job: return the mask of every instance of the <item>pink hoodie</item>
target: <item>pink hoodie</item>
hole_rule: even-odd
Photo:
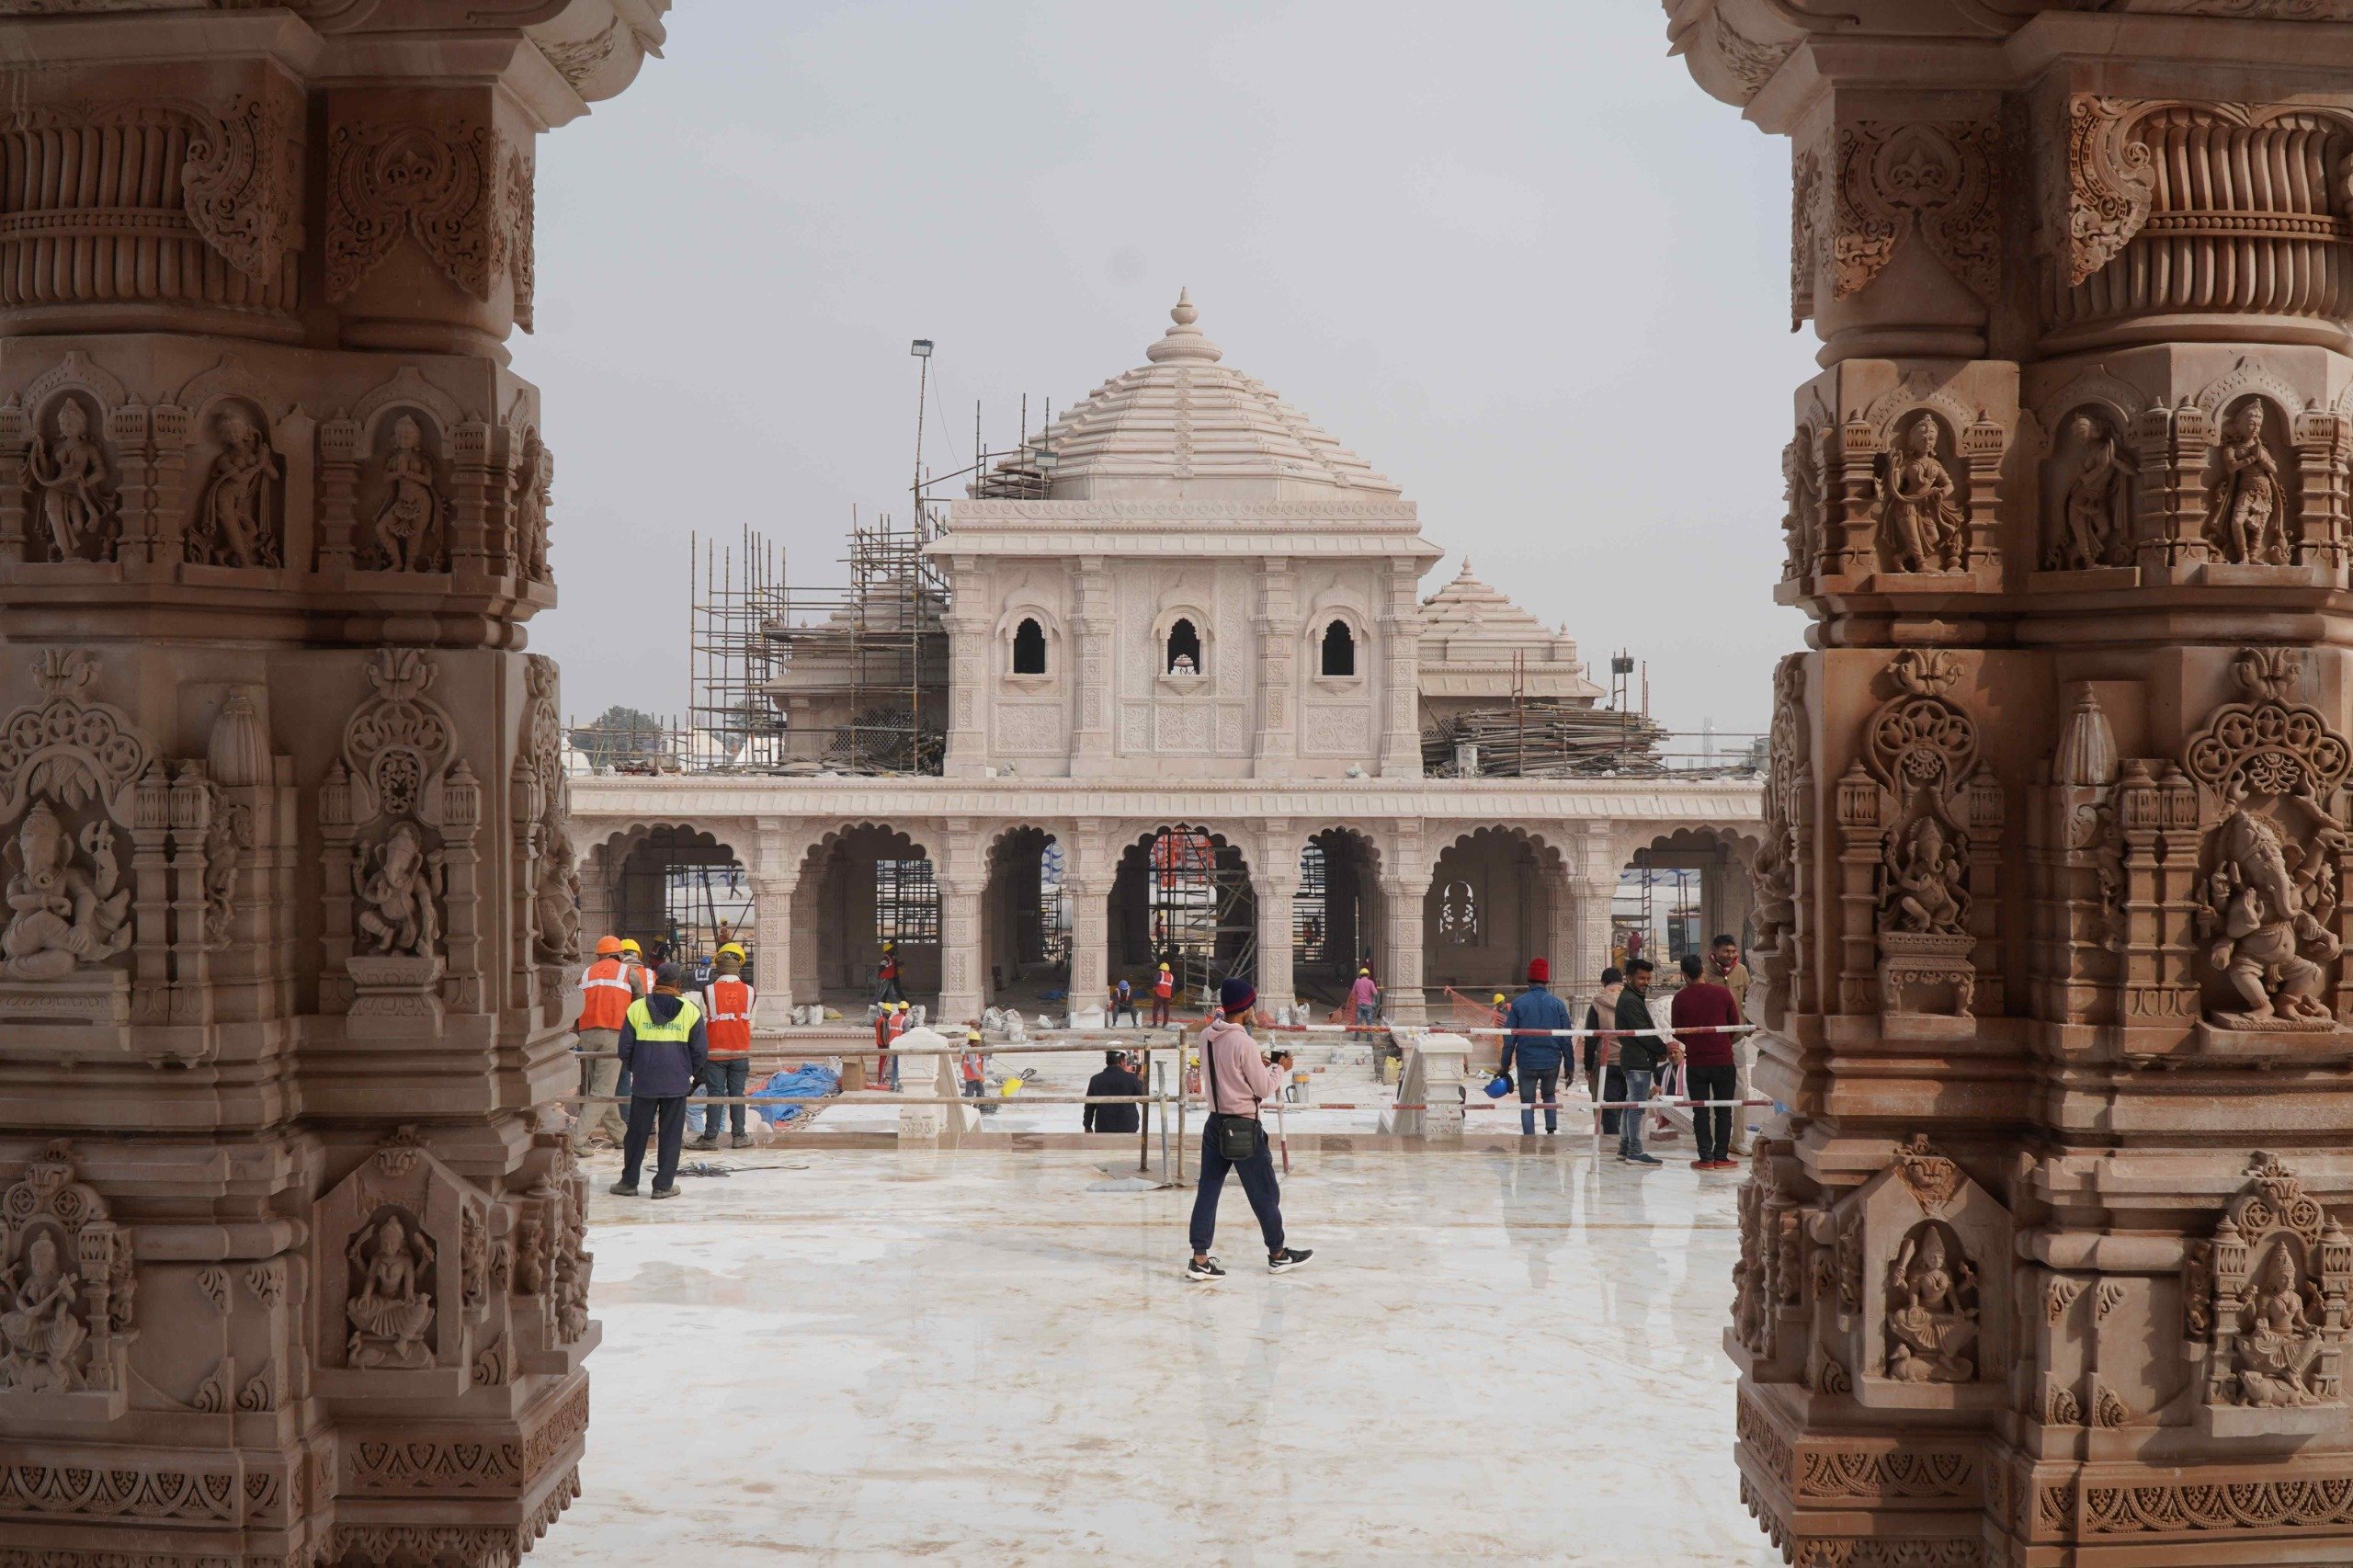
[[[1201,1038],[1203,1061],[1209,1069],[1207,1081],[1212,1112],[1233,1115],[1256,1115],[1255,1102],[1274,1098],[1280,1083],[1275,1071],[1262,1060],[1258,1048],[1247,1029],[1219,1016],[1207,1026]]]

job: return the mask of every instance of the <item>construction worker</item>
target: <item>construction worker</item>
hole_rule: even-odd
[[[630,1006],[639,994],[628,974],[620,938],[607,934],[597,940],[594,960],[582,979],[582,1006],[576,1025],[577,1049],[584,1056],[584,1096],[617,1096],[621,1067],[616,1054],[620,1028]],[[593,1132],[618,1145],[623,1137],[626,1124],[618,1103],[597,1104],[585,1102],[571,1131],[574,1153],[585,1151]]]
[[[620,938],[619,945],[620,953],[625,967],[624,977],[631,985],[632,1000],[649,994],[652,987],[651,971],[644,964],[642,947],[635,938]],[[624,1103],[632,1093],[632,1076],[628,1063],[623,1062],[613,1091]]]
[[[962,1096],[979,1100],[983,1096],[984,1077],[983,1038],[978,1023],[967,1023],[964,1049],[960,1059],[960,1072]]]
[[[877,967],[876,1001],[883,1003],[904,1003],[904,999],[900,964],[894,943],[886,941],[882,944],[881,960]]]
[[[689,1096],[705,1067],[708,1050],[707,1026],[699,1007],[681,994],[683,973],[678,964],[665,962],[654,972],[653,992],[629,1004],[618,1048],[625,1064],[632,1066],[639,1089],[631,1098],[621,1177],[609,1190],[618,1196],[635,1197],[649,1136],[656,1138],[656,1163],[652,1198],[673,1198]]]
[[[1170,965],[1163,961],[1158,967],[1153,984],[1154,1006],[1154,1028],[1166,1028],[1170,1022],[1170,1013],[1175,983]]]
[[[891,1013],[886,1040],[888,1046],[896,1047],[912,1024],[910,1005],[903,1000],[896,1003]],[[887,1086],[894,1092],[899,1088],[901,1078],[901,1059],[895,1052],[886,1056]]]
[[[703,1081],[706,1093],[715,1097],[742,1096],[746,1093],[751,1049],[751,1021],[755,992],[740,976],[747,954],[742,945],[728,941],[717,950],[710,981],[698,1000],[707,1020],[709,1048]],[[701,1134],[692,1146],[699,1150],[717,1149],[722,1111],[733,1113],[731,1148],[750,1147],[745,1105],[722,1106],[715,1103],[704,1107]]]
[[[1127,978],[1121,977],[1111,988],[1109,997],[1108,1027],[1118,1028],[1120,1016],[1124,1014],[1131,1027],[1137,1022],[1132,987]]]

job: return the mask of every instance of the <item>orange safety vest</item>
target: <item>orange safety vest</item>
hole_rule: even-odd
[[[755,989],[735,976],[714,976],[705,994],[703,1009],[707,1018],[708,1054],[712,1057],[748,1056],[751,1047],[751,1017]]]
[[[576,1028],[620,1030],[628,1009],[640,993],[625,972],[627,967],[618,956],[609,956],[597,960],[586,971],[582,981],[583,1005]]]
[[[1165,1000],[1170,998],[1173,993],[1173,974],[1163,971],[1155,980],[1154,989],[1155,996]]]

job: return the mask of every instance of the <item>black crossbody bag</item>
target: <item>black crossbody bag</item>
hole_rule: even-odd
[[[1217,1118],[1216,1146],[1221,1156],[1234,1164],[1245,1161],[1257,1154],[1262,1129],[1255,1114],[1258,1103],[1254,1097],[1254,1115],[1248,1118],[1216,1111],[1214,1064],[1210,1043],[1203,1041],[1205,1077],[1212,1115]]]

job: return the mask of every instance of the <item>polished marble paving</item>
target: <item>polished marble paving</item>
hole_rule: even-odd
[[[1101,1191],[1111,1156],[1088,1151],[906,1153],[777,1143],[720,1159],[733,1177],[682,1179],[682,1197],[660,1205],[596,1194],[594,1309],[603,1324],[583,1495],[533,1558],[563,1564],[834,1562],[1354,1564],[1461,1562],[1752,1565],[1778,1562],[1740,1506],[1731,1453],[1733,1374],[1720,1347],[1736,1241],[1733,1176],[1595,1164],[1566,1138],[1520,1151],[1295,1153],[1284,1200],[1293,1243],[1318,1251],[1305,1270],[1269,1278],[1240,1190],[1226,1191],[1218,1250],[1234,1274],[1213,1287],[1180,1278],[1190,1191]]]

